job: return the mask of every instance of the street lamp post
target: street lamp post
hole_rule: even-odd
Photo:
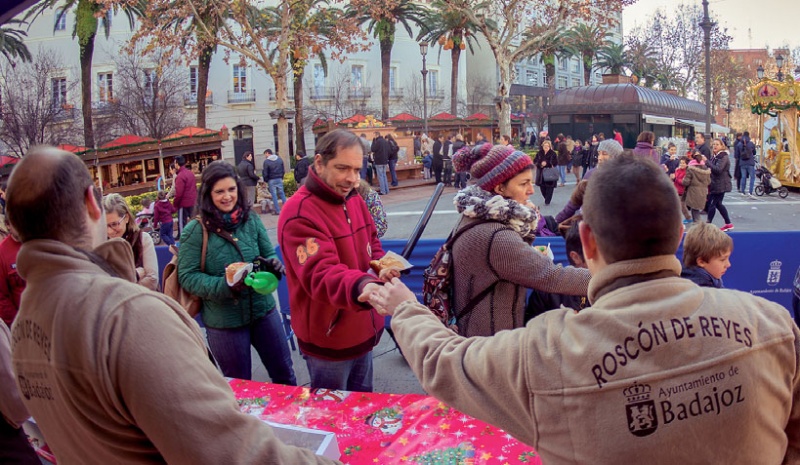
[[[730,131],[730,114],[733,110],[730,104],[731,103],[729,103],[724,110],[727,114],[727,126],[729,129]]]
[[[705,134],[707,138],[711,132],[711,103],[710,50],[710,33],[715,24],[715,23],[710,20],[708,8],[709,5],[708,0],[703,0],[702,3],[704,13],[702,22],[698,23],[704,33],[705,72],[705,93],[706,115],[706,119]]]
[[[784,62],[784,57],[780,54],[778,54],[776,58],[776,63],[778,70],[776,74],[776,79],[780,82],[782,82],[784,78],[784,74],[782,73],[782,69]]]
[[[428,43],[423,41],[419,43],[420,51],[422,58],[422,68],[421,72],[423,80],[423,109],[424,129],[424,133],[427,137],[428,133],[428,127],[427,104],[427,77],[428,71],[426,67],[426,57],[428,49]]]

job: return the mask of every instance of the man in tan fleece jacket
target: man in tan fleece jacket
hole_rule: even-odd
[[[486,337],[463,338],[451,332],[397,279],[366,296],[379,312],[393,314],[392,327],[401,349],[426,391],[461,411],[498,426],[520,440],[536,448],[545,464],[596,464],[757,463],[761,464],[800,463],[800,332],[784,307],[740,291],[700,287],[679,277],[681,266],[675,255],[683,231],[679,200],[668,178],[651,159],[622,155],[599,167],[588,183],[580,232],[584,253],[592,276],[587,293],[592,306],[578,313],[566,308],[549,311],[530,321],[525,327]]]
[[[199,327],[175,301],[136,285],[132,250],[125,240],[106,240],[106,224],[100,197],[83,162],[74,154],[46,147],[33,148],[17,166],[9,183],[7,213],[23,242],[17,261],[20,275],[28,282],[12,332],[13,365],[26,406],[40,427],[60,465],[92,463],[103,464],[329,464],[338,462],[316,456],[309,450],[288,446],[276,438],[271,428],[254,417],[241,413],[228,384],[209,361]]]

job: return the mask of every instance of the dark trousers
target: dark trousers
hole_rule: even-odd
[[[725,193],[709,193],[707,199],[707,209],[708,221],[709,223],[713,222],[713,219],[718,209],[723,218],[726,224],[731,224],[731,222],[726,206],[723,205],[723,200]]]
[[[265,316],[254,321],[248,325],[236,328],[206,328],[208,342],[210,349],[217,361],[224,376],[234,378],[251,380],[251,345],[255,348],[273,383],[295,386],[297,384],[287,340],[280,314],[279,309],[272,309]]]
[[[467,184],[467,174],[466,172],[458,173],[459,172],[455,173],[454,182],[454,187],[461,189],[465,188]]]
[[[22,428],[15,428],[10,425],[0,415],[0,463],[5,464],[36,465],[41,465],[41,461],[28,441],[26,436]]]
[[[181,234],[186,224],[192,220],[194,207],[182,207],[178,209],[178,214],[179,236]]]
[[[449,160],[445,160],[443,164],[443,181],[446,185],[450,185],[452,182],[452,177],[453,171],[452,162]]]
[[[398,179],[396,173],[396,165],[398,160],[396,159],[390,159],[389,162],[389,169],[391,177],[391,186],[398,186]]]
[[[176,243],[173,236],[173,223],[174,222],[170,221],[160,223],[159,231],[159,235],[161,239],[162,244],[167,245],[172,245]]]
[[[544,198],[545,205],[549,205],[551,202],[555,188],[555,185],[547,183],[543,183],[540,189]]]
[[[442,177],[443,165],[434,163],[433,166],[433,170],[435,179],[437,184],[442,182]]]

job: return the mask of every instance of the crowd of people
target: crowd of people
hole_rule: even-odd
[[[459,217],[453,229],[451,306],[457,332],[447,327],[403,284],[397,266],[373,266],[386,255],[379,238],[387,229],[380,198],[396,183],[394,138],[376,133],[372,141],[341,129],[322,136],[296,178],[302,181],[294,195],[281,199],[283,173],[268,150],[261,176],[272,186],[282,263],[253,207],[255,174],[252,152],[236,168],[223,160],[210,163],[202,170],[199,189],[183,158],[176,162],[174,201],[160,192],[153,208],[166,218],[177,212],[180,241],[177,270],[180,286],[200,299],[205,334],[178,304],[157,291],[152,239],[137,229],[124,198],[110,193],[103,199],[79,157],[53,148],[33,149],[15,169],[7,190],[8,215],[19,251],[15,264],[26,291],[17,291],[15,311],[3,310],[0,326],[0,379],[3,383],[0,446],[32,461],[18,425],[31,413],[60,461],[77,464],[87,456],[104,463],[190,462],[195,463],[339,463],[279,442],[269,426],[239,411],[224,377],[252,379],[251,346],[255,349],[273,382],[295,386],[297,379],[276,301],[246,284],[245,273],[230,273],[231,265],[247,265],[287,281],[293,329],[314,389],[373,391],[373,354],[388,314],[399,347],[426,391],[454,408],[498,426],[534,448],[547,463],[780,462],[800,457],[800,409],[793,403],[800,392],[800,331],[784,308],[756,296],[725,289],[721,278],[730,266],[732,225],[723,197],[733,189],[726,142],[699,136],[691,157],[679,156],[674,146],[659,154],[652,133],[642,132],[634,149],[624,150],[618,131],[609,139],[594,134],[586,144],[562,135],[525,140],[538,152],[532,157],[514,147],[507,136],[494,145],[479,137],[469,145],[460,134],[419,141],[420,156],[430,150],[430,175],[460,188],[453,200]],[[547,206],[572,171],[577,181],[570,199],[555,216],[544,215],[531,199],[537,186]],[[536,236],[563,234],[571,266],[561,266],[531,244]],[[375,193],[363,179],[374,168],[381,188]],[[682,265],[675,255],[690,217],[694,223],[685,234]],[[651,439],[672,446],[655,455]],[[726,222],[722,228],[712,226],[717,210]]]

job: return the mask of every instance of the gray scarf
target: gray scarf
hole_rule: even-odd
[[[508,226],[518,233],[524,239],[532,240],[535,236],[535,232],[539,217],[538,209],[532,209],[513,200],[503,198],[502,196],[490,193],[473,184],[458,192],[454,198],[454,204],[458,212],[467,217],[500,222]]]

